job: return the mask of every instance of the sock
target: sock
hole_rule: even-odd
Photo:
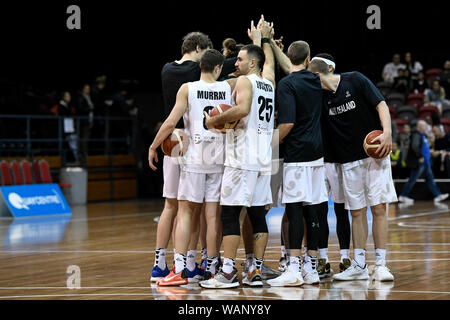
[[[256,269],[260,270],[262,273],[262,271],[263,259],[261,259],[255,258],[254,260]]]
[[[281,247],[281,253],[282,257],[286,258],[287,254],[287,251],[284,245],[282,246]]]
[[[175,263],[174,261],[175,267],[175,273],[178,273],[182,271],[186,266],[186,255],[176,253],[174,259],[175,257]]]
[[[188,250],[187,255],[186,266],[189,271],[194,271],[194,270],[196,266],[195,260],[196,256],[196,250]]]
[[[164,248],[157,248],[155,251],[155,261],[154,265],[156,265],[162,270],[164,270],[166,267],[166,258],[165,260],[166,254],[166,249]]]
[[[365,250],[363,249],[354,249],[354,259],[358,265],[362,268],[366,267],[365,266]]]
[[[315,270],[316,270],[317,264],[317,257],[315,256],[307,256],[306,262],[304,266],[305,271],[311,272]]]
[[[305,261],[308,254],[308,252],[307,247],[304,247],[304,259]]]
[[[376,257],[375,260],[375,264],[378,265],[385,266],[386,264],[386,259],[385,261],[386,255],[386,249],[376,249],[375,252]]]
[[[323,248],[318,250],[319,252],[320,257],[321,259],[325,259],[326,260],[325,263],[328,263],[329,262],[328,255],[328,248]]]
[[[228,274],[233,272],[233,269],[235,265],[235,260],[230,258],[224,258],[224,262],[222,268],[223,272]]]
[[[349,259],[349,251],[351,250],[347,249],[341,249],[340,252],[341,258],[341,262],[343,262],[343,259]]]
[[[207,253],[207,248],[201,248],[201,252],[202,260],[206,260],[208,258]]]
[[[210,273],[212,274],[216,274],[217,270],[216,267],[218,263],[218,257],[207,257],[207,264],[206,271],[212,272]]]
[[[300,262],[300,257],[298,256],[290,256],[289,259],[288,270],[294,272],[299,272],[301,271]]]

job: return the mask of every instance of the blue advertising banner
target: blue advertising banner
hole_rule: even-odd
[[[2,216],[12,215],[15,218],[19,218],[54,215],[71,215],[72,212],[65,198],[57,184],[36,184],[34,185],[28,185],[6,186],[0,187],[0,198],[2,198],[2,204],[0,210]]]

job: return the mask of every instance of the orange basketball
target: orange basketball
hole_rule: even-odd
[[[163,142],[161,145],[161,148],[164,154],[168,156],[175,157],[183,156],[186,153],[189,141],[187,134],[181,129],[175,129]]]
[[[382,157],[376,154],[375,153],[375,152],[380,145],[378,142],[372,144],[373,139],[384,133],[380,130],[374,130],[367,134],[364,140],[363,145],[365,151],[367,155],[376,159],[381,159]]]
[[[225,104],[221,104],[213,108],[209,114],[210,117],[213,117],[223,113],[231,108],[232,108],[232,106]],[[234,129],[238,123],[240,121],[239,120],[232,122],[228,122],[222,125],[218,125],[214,127],[219,130],[223,133],[225,133],[227,128],[228,129]]]

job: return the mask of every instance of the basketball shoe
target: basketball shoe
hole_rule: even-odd
[[[373,269],[373,273],[371,277],[372,280],[379,281],[393,281],[394,279],[394,277],[390,271],[390,269],[385,266],[381,265],[375,265]]]
[[[325,278],[331,277],[332,273],[332,270],[329,262],[327,264],[325,259],[319,259],[318,261],[318,265],[317,269],[319,276],[320,279]]]
[[[167,276],[170,272],[167,266],[167,264],[164,270],[162,270],[157,266],[159,265],[155,265],[152,270],[151,281],[151,282],[155,282]]]
[[[265,264],[263,264],[261,268],[261,278],[264,280],[272,279],[281,275],[281,272],[277,270],[275,270],[271,268]]]
[[[172,271],[165,277],[157,281],[157,285],[160,286],[174,286],[185,285],[189,283],[188,278],[186,271],[184,268],[181,272],[177,273],[176,273]]]
[[[320,282],[320,278],[318,273],[316,269],[310,270],[305,270],[305,268],[303,268],[302,273],[303,279],[305,284],[313,285],[321,283]]]
[[[339,265],[340,272],[344,272],[347,268],[351,266],[351,260],[347,258],[344,258],[342,262]]]
[[[247,273],[247,275],[242,279],[243,284],[254,287],[261,286],[263,286],[262,278],[261,274],[261,270],[257,269],[255,269],[251,272]]]
[[[369,276],[367,264],[362,268],[353,260],[351,262],[350,268],[349,266],[345,271],[334,275],[333,278],[335,280],[345,281],[354,280],[368,280]]]
[[[212,278],[208,280],[200,281],[199,285],[204,288],[218,289],[233,288],[239,287],[240,284],[239,284],[237,272],[238,272],[236,268],[233,268],[233,270],[230,274],[225,273],[221,270]]]
[[[279,263],[278,270],[283,273],[284,272],[287,270],[287,261],[286,256],[282,256],[279,261]]]
[[[193,271],[191,271],[187,268],[186,267],[187,276],[189,283],[197,283],[202,280],[204,279],[204,272],[199,268],[197,262]]]
[[[274,287],[293,287],[302,286],[304,283],[301,270],[296,272],[288,269],[284,272],[278,277],[273,279],[267,280],[268,284]]]

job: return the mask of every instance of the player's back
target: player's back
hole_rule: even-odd
[[[222,169],[224,161],[224,135],[216,131],[208,130],[205,124],[204,112],[208,113],[216,106],[220,104],[232,104],[231,86],[225,81],[210,83],[200,80],[188,83],[188,109],[183,117],[185,130],[189,137],[190,141],[187,153],[185,158],[186,164],[185,169],[192,172],[207,173],[212,173]]]

